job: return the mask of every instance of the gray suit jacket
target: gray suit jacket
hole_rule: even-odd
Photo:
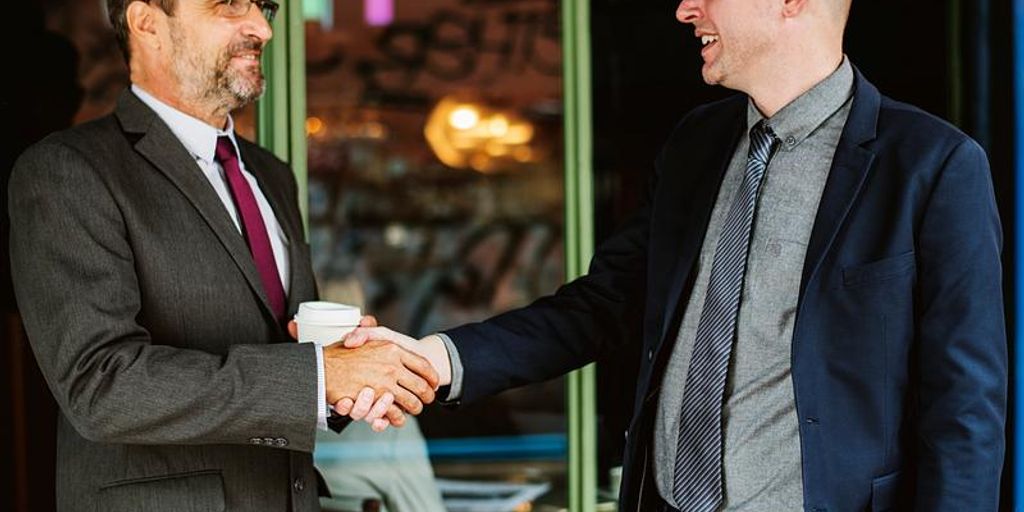
[[[311,457],[316,429],[316,360],[313,345],[293,343],[272,316],[246,243],[190,154],[157,115],[127,90],[121,97],[114,114],[49,137],[28,150],[16,164],[10,183],[11,255],[15,290],[35,356],[61,409],[57,445],[57,501],[59,510],[116,511],[318,511],[317,486]],[[287,237],[291,276],[288,312],[292,316],[300,302],[315,298],[315,287],[297,201],[297,186],[288,167],[263,149],[239,139],[245,166],[256,176]]]

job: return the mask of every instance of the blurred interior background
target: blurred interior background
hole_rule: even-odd
[[[565,278],[565,109],[562,2],[553,0],[307,0],[302,2],[308,222],[313,261],[323,299],[360,305],[385,325],[414,336],[488,317],[554,291]],[[567,445],[570,426],[564,378],[516,390],[457,411],[430,407],[412,428],[377,439],[355,428],[340,437],[322,436],[315,457],[332,489],[341,490],[328,509],[459,510],[484,494],[503,497],[508,510],[560,510],[568,505]],[[874,2],[855,0],[845,46],[852,61],[884,94],[916,105],[959,126],[987,149],[1004,226],[1008,333],[1015,333],[1015,159],[1013,31],[1012,2],[984,0]],[[613,231],[636,205],[659,146],[677,120],[695,106],[731,93],[702,83],[698,40],[674,18],[675,0],[593,0],[589,3],[592,44],[594,231],[597,242]],[[3,184],[17,155],[44,134],[105,115],[129,81],[100,0],[29,0],[8,5],[7,79],[2,80]],[[21,330],[4,246],[0,283],[4,312],[0,389],[0,510],[52,511],[56,408]],[[588,418],[597,434],[598,503],[613,500],[613,467],[618,466],[639,355],[625,350],[597,364],[597,418]],[[259,122],[254,107],[234,115],[240,134],[256,140]],[[392,470],[394,485],[383,488],[367,485],[371,468]],[[1004,509],[1012,509],[1012,435],[1004,484]],[[506,487],[465,487],[471,483],[500,483]]]

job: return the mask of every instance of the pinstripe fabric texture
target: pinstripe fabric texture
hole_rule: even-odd
[[[751,129],[747,166],[741,187],[733,201],[717,245],[704,306],[699,322],[685,386],[680,422],[673,495],[683,512],[713,512],[719,509],[723,501],[722,460],[722,409],[726,379],[743,285],[753,221],[759,192],[770,159],[778,147],[779,140],[762,120]]]

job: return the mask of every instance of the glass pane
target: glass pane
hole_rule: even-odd
[[[559,3],[553,0],[490,2],[463,0],[306,0],[310,229],[313,259],[322,299],[359,305],[386,326],[417,337],[503,312],[554,291],[563,279],[562,96]],[[335,497],[325,508],[358,509],[366,499],[382,500],[392,510],[464,510],[469,501],[501,498],[515,506],[557,510],[566,504],[566,422],[563,379],[512,391],[456,411],[431,406],[414,424],[376,436],[361,424],[321,437],[315,456]],[[496,482],[516,484],[499,488],[481,485]]]

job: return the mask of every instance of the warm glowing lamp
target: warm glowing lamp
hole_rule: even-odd
[[[469,130],[473,128],[478,124],[480,116],[478,110],[471,106],[465,105],[454,109],[449,116],[449,124],[453,127],[459,130]]]

